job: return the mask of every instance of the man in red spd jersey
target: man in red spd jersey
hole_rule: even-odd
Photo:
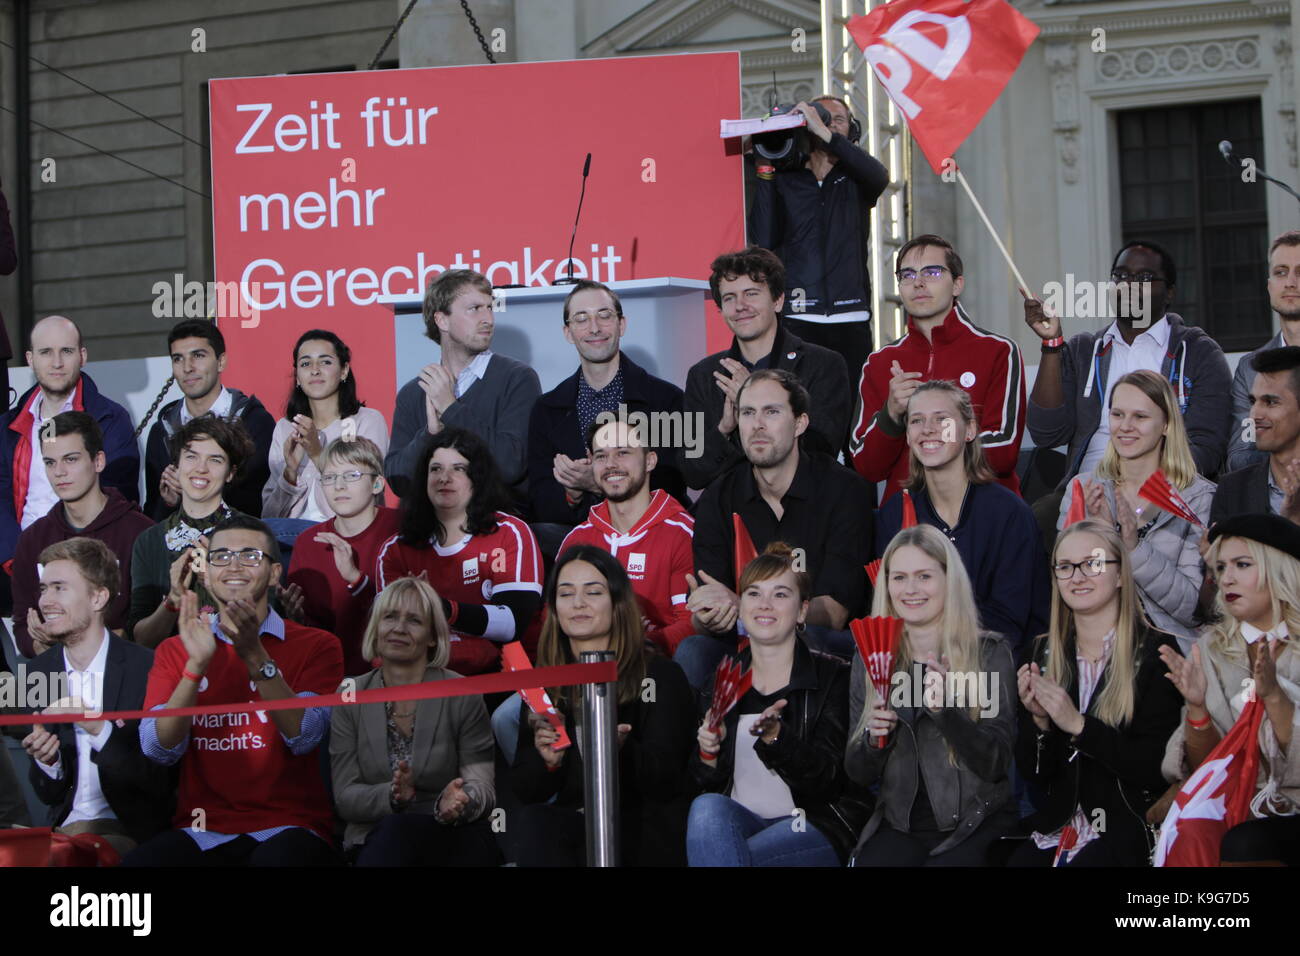
[[[152,718],[141,721],[140,736],[143,754],[162,765],[180,763],[181,778],[174,829],[143,844],[123,860],[125,865],[152,866],[218,865],[285,866],[326,865],[341,862],[331,843],[333,816],[316,751],[329,721],[326,708],[298,709]],[[182,599],[178,623],[180,634],[166,639],[157,649],[145,696],[145,708],[182,707],[332,694],[343,677],[341,645],[333,634],[282,619],[269,605],[267,592],[282,572],[275,538],[260,520],[239,514],[218,525],[210,535],[204,574],[219,612],[208,620],[199,616],[197,595],[189,590]]]
[[[854,468],[868,481],[888,480],[881,503],[901,488],[908,476],[909,466],[905,414],[909,397],[923,381],[950,380],[969,393],[979,420],[980,436],[987,459],[1000,483],[1019,494],[1016,467],[1026,419],[1026,398],[1022,356],[1015,341],[974,326],[958,299],[964,287],[963,264],[950,243],[937,235],[919,235],[898,250],[896,277],[909,325],[906,335],[871,354],[861,372],[859,415],[850,440]]]
[[[402,531],[383,545],[375,565],[379,590],[402,576],[424,576],[439,594],[452,633],[449,669],[463,676],[491,672],[500,669],[500,645],[521,639],[530,657],[535,659],[543,583],[543,561],[536,539],[525,521],[501,510],[507,498],[488,446],[475,434],[459,428],[445,428],[429,440],[408,480],[402,506]]]

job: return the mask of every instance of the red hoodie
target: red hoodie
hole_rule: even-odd
[[[578,544],[590,544],[607,550],[624,566],[641,606],[643,615],[650,623],[645,635],[670,656],[682,640],[694,632],[686,605],[688,590],[686,575],[693,573],[693,517],[666,491],[659,489],[653,493],[648,508],[627,535],[621,534],[610,522],[608,501],[603,501],[591,508],[586,522],[574,528],[563,541],[559,552]]]
[[[931,340],[917,330],[909,317],[907,335],[871,354],[861,374],[859,416],[850,438],[854,468],[869,481],[888,480],[882,503],[898,490],[907,478],[910,464],[905,430],[891,420],[886,408],[894,361],[906,372],[922,372],[921,381],[949,380],[970,393],[986,457],[1001,484],[1019,494],[1016,470],[1025,421],[1026,405],[1024,373],[1020,349],[1013,340],[976,327],[960,305],[956,304],[941,324],[931,329]]]

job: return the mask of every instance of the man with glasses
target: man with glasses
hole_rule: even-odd
[[[174,828],[142,845],[124,860],[124,866],[305,866],[340,862],[331,842],[333,815],[316,752],[329,722],[325,708],[303,708],[144,719],[139,726],[144,755],[162,765],[180,765],[180,786]],[[218,615],[200,616],[197,595],[188,591],[181,600],[177,635],[158,646],[144,699],[147,710],[274,700],[334,693],[344,676],[339,639],[323,631],[282,619],[269,605],[268,595],[281,570],[276,539],[260,520],[238,514],[211,531],[206,559],[208,587],[217,604]]]
[[[1166,250],[1149,240],[1132,240],[1121,247],[1111,268],[1113,322],[1102,331],[1076,333],[1066,342],[1060,318],[1050,313],[1039,299],[1025,300],[1025,322],[1042,340],[1040,364],[1028,408],[1028,424],[1033,441],[1042,448],[1068,445],[1066,474],[1055,492],[1034,504],[1041,523],[1046,515],[1054,523],[1062,494],[1073,476],[1093,473],[1108,444],[1110,385],[1126,374],[1141,369],[1152,369],[1169,381],[1179,402],[1198,472],[1214,480],[1224,459],[1231,420],[1231,379],[1222,349],[1203,329],[1185,325],[1180,316],[1169,311],[1177,278],[1175,262]]]
[[[585,280],[578,282],[564,300],[563,337],[576,348],[581,365],[574,374],[537,400],[530,415],[528,438],[528,478],[532,517],[543,526],[534,530],[544,551],[552,553],[566,532],[581,522],[601,496],[586,449],[585,436],[600,415],[627,418],[637,412],[652,420],[656,413],[671,413],[671,417],[681,419],[684,393],[676,386],[646,372],[619,349],[627,324],[618,295],[601,283]],[[685,502],[686,486],[677,465],[680,449],[656,446],[658,464],[650,474],[650,488],[663,490]]]
[[[964,287],[963,262],[948,241],[936,235],[920,235],[900,248],[896,261],[896,278],[909,325],[906,335],[871,354],[861,372],[859,416],[852,434],[853,465],[870,482],[886,480],[885,500],[902,487],[908,478],[909,466],[905,418],[909,398],[923,381],[950,380],[969,393],[980,422],[980,437],[986,457],[1001,484],[1019,494],[1016,469],[1025,420],[1025,385],[1021,352],[1014,341],[975,326],[958,300]]]
[[[361,653],[362,639],[376,589],[374,575],[375,561],[384,542],[400,531],[400,511],[375,504],[384,484],[381,453],[375,444],[362,436],[351,442],[336,438],[325,450],[326,467],[321,475],[321,485],[335,517],[305,529],[294,542],[287,581],[298,585],[303,591],[305,622],[337,635],[343,643],[345,674],[354,675],[369,671],[369,663]]]

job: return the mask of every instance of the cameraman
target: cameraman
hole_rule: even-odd
[[[803,101],[793,107],[805,116],[808,128],[802,138],[807,148],[777,167],[755,150],[750,153],[757,176],[749,220],[751,243],[773,251],[784,262],[787,271],[783,325],[798,337],[840,353],[848,366],[851,403],[855,403],[862,369],[873,348],[870,324],[871,281],[868,270],[869,214],[891,178],[887,167],[855,145],[860,132],[844,100],[822,95],[811,105]]]

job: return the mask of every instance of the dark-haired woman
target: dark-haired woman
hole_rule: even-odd
[[[352,419],[356,436],[370,439],[384,456],[389,442],[388,427],[381,413],[363,406],[357,396],[356,377],[350,365],[351,351],[334,332],[317,329],[302,333],[293,351],[295,382],[283,417],[277,421],[268,455],[270,478],[263,492],[263,519],[296,519],[307,524],[291,528],[295,533],[310,524],[327,520],[334,515],[320,482],[324,451],[330,442],[343,436],[345,420]],[[278,536],[291,529],[271,522]]]
[[[424,576],[440,594],[452,633],[451,669],[461,674],[479,674],[499,669],[500,645],[521,639],[530,655],[534,654],[543,586],[543,562],[535,537],[524,521],[501,510],[506,496],[488,447],[472,432],[448,427],[429,440],[416,465],[403,500],[402,531],[385,542],[377,558],[376,577],[380,590],[402,576]]]
[[[623,865],[682,865],[687,797],[686,764],[693,746],[695,711],[691,690],[680,667],[663,657],[646,653],[642,619],[637,598],[621,565],[604,549],[582,544],[562,552],[549,579],[546,594],[547,614],[539,645],[538,666],[578,663],[582,651],[614,651],[618,670],[617,722],[620,861]],[[521,711],[518,743],[510,780],[516,794],[525,805],[515,825],[519,866],[578,866],[584,863],[583,762],[586,734],[576,719],[580,712],[580,687],[550,688],[548,692],[563,717],[572,746],[555,751],[556,733],[546,721]]]
[[[713,733],[707,712],[697,731],[698,748],[689,765],[699,789],[706,791],[691,803],[686,848],[691,866],[842,866],[868,815],[864,793],[845,774],[844,759],[849,717],[849,665],[840,659],[811,650],[800,638],[813,587],[808,572],[795,569],[791,547],[776,541],[744,567],[739,580],[740,616],[750,643],[739,658],[752,671],[753,685]],[[708,710],[714,688],[710,679],[699,710]]]

